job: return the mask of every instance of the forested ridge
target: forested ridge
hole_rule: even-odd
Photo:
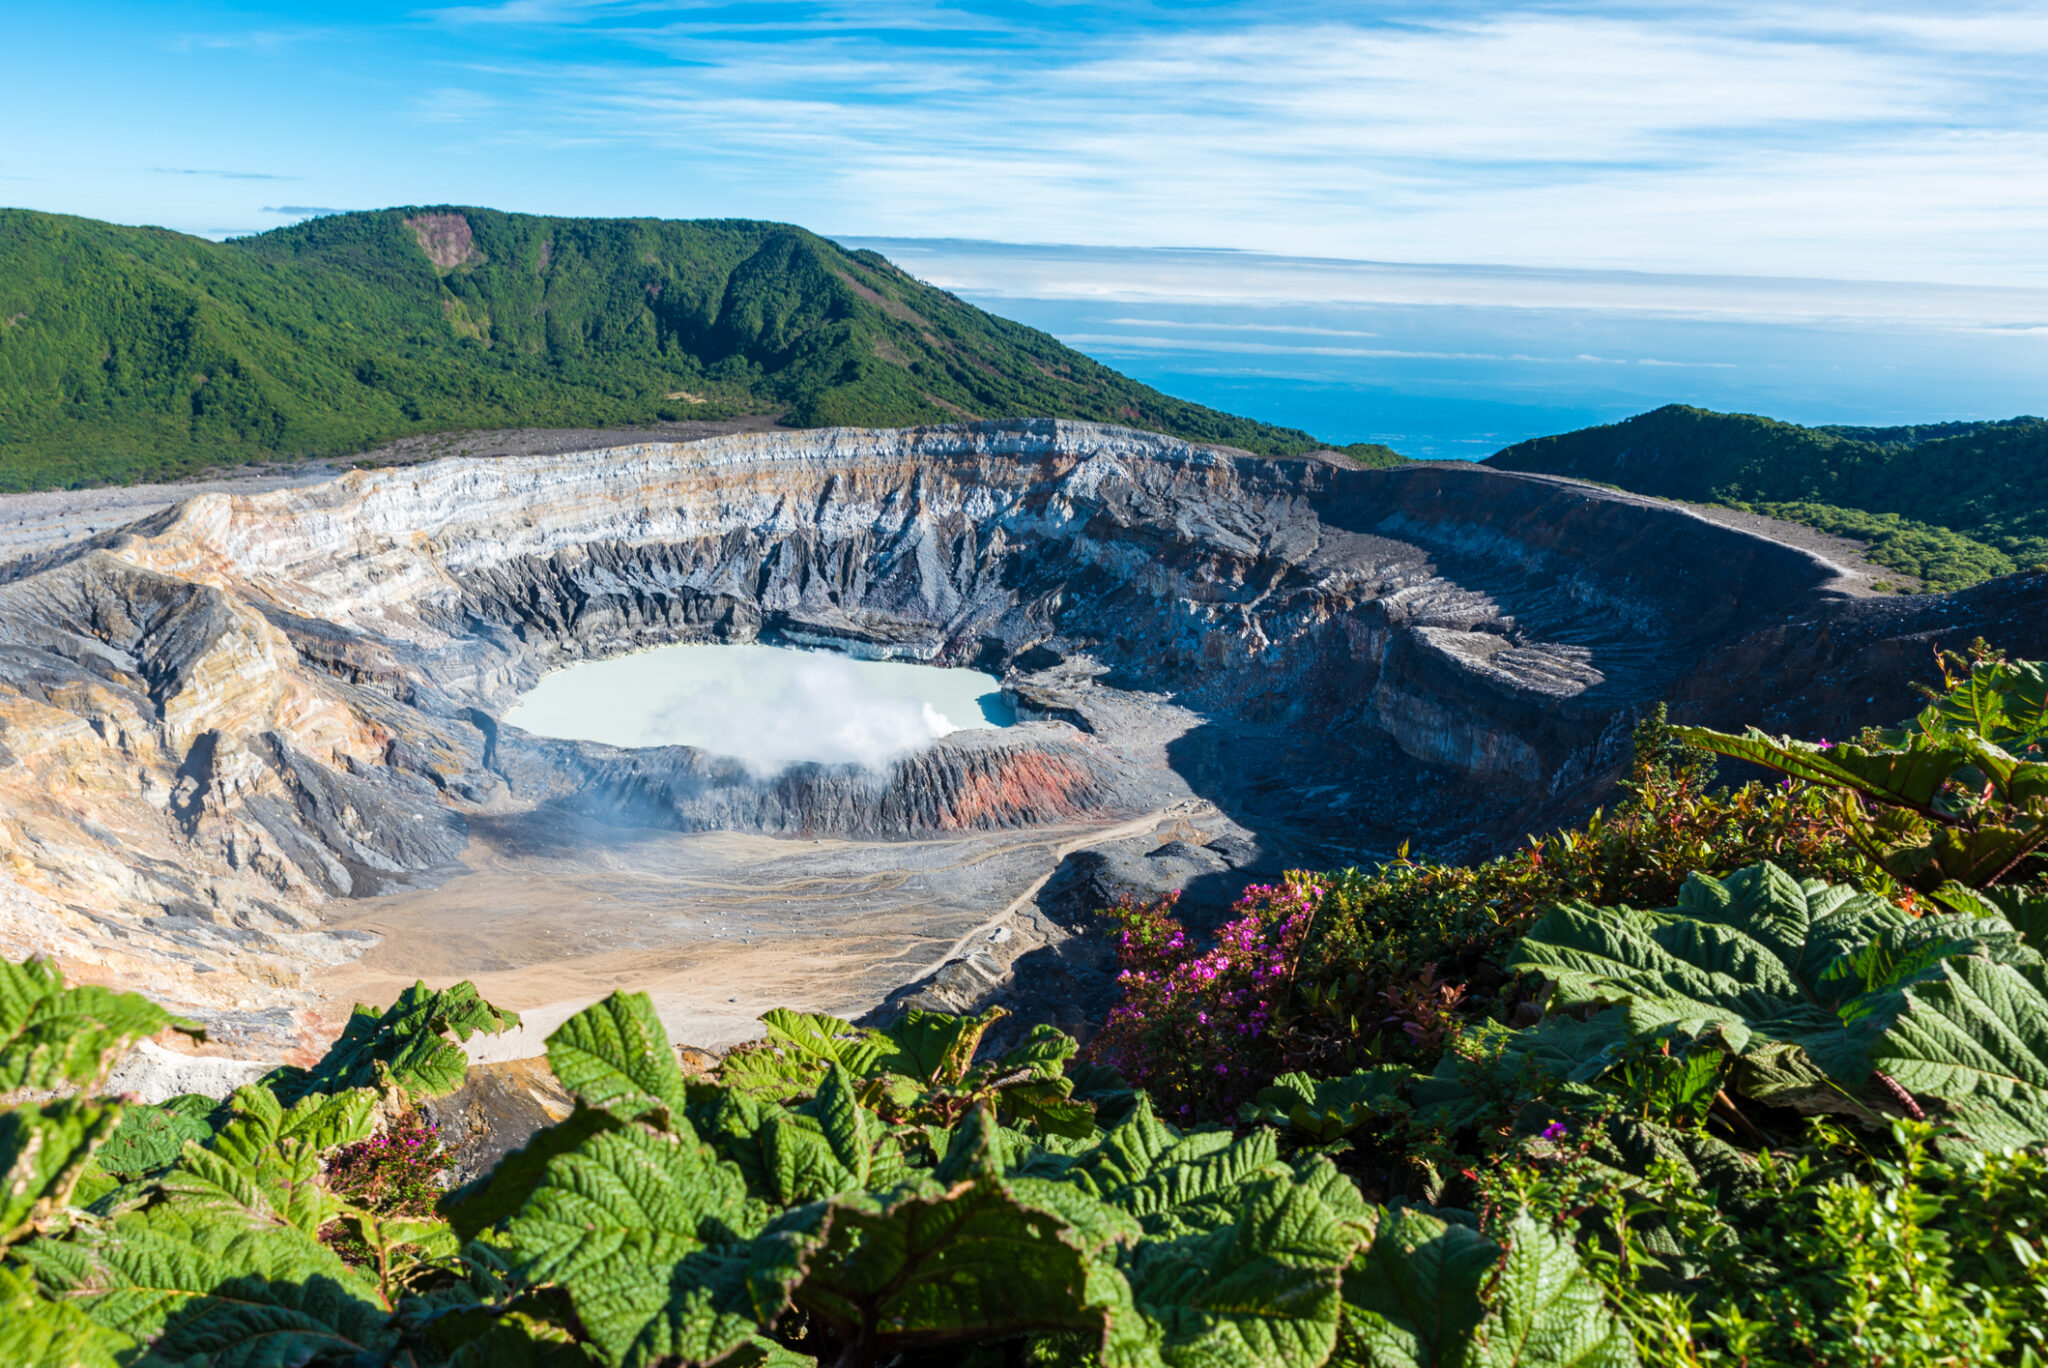
[[[340,214],[229,242],[23,210],[0,210],[0,491],[122,481],[258,460],[356,452],[402,434],[459,428],[586,427],[773,413],[790,426],[895,426],[976,418],[1051,416],[1107,421],[1279,455],[1317,447],[1308,433],[1258,423],[1178,400],[1129,379],[1033,329],[990,315],[903,273],[875,252],[851,252],[795,226],[739,220],[580,219],[435,206]]]
[[[1502,469],[1574,476],[1646,494],[1743,508],[1863,541],[1872,560],[1919,578],[1931,589],[1950,590],[2048,562],[2048,421],[2034,417],[1902,427],[1804,427],[1762,417],[1671,405],[1616,423],[1523,442],[1497,453],[1486,463]]]

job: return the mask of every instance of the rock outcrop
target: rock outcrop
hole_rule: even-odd
[[[361,951],[362,938],[326,928],[320,909],[456,872],[479,816],[555,808],[620,826],[886,839],[1127,816],[1189,789],[1258,838],[1268,859],[1355,860],[1412,835],[1436,850],[1468,854],[1589,802],[1624,758],[1630,724],[1659,696],[1718,723],[1770,701],[1775,725],[1887,715],[1931,641],[1962,641],[1995,617],[2013,649],[2042,649],[2040,586],[1890,607],[1823,558],[1658,503],[1568,481],[1436,464],[1370,472],[1325,459],[1267,460],[1120,429],[1041,421],[882,432],[768,433],[544,457],[443,461],[244,497],[211,492],[128,528],[0,571],[0,951],[50,950],[87,975],[136,983],[209,1018],[226,1039],[287,1045],[301,1033],[305,975]],[[960,733],[880,774],[804,765],[764,783],[723,758],[682,747],[634,752],[529,736],[494,720],[546,670],[663,643],[759,638],[1001,672],[1027,723],[1000,733]],[[1787,659],[1813,678],[1757,689]],[[1853,658],[1857,681],[1828,693],[1822,677]]]

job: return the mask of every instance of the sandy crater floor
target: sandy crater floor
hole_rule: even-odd
[[[481,836],[464,856],[470,871],[434,889],[332,905],[327,925],[381,937],[361,959],[318,975],[324,1013],[337,1026],[357,1000],[383,1005],[418,978],[436,986],[472,979],[488,1000],[523,1014],[522,1030],[471,1044],[478,1060],[517,1058],[542,1052],[545,1036],[571,1014],[620,986],[650,992],[672,1039],[714,1049],[759,1036],[758,1013],[773,1005],[856,1016],[901,986],[987,941],[1040,888],[1066,853],[1154,830],[1165,810],[1124,822],[900,843],[793,841],[748,834],[633,831],[529,818],[475,822]]]

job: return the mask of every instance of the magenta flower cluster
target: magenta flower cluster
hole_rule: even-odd
[[[1128,901],[1109,911],[1119,923],[1116,939],[1123,996],[1093,1046],[1093,1056],[1148,1090],[1177,1121],[1229,1115],[1284,1066],[1275,1028],[1288,998],[1300,952],[1326,890],[1306,877],[1290,875],[1284,883],[1248,886],[1233,907],[1234,916],[1207,946],[1198,945],[1176,916],[1177,894],[1149,904]]]

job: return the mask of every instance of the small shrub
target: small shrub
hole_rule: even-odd
[[[435,1204],[444,1192],[444,1175],[452,1164],[435,1127],[416,1110],[404,1113],[384,1131],[364,1141],[341,1148],[329,1160],[325,1171],[330,1191],[352,1205],[386,1218],[427,1219],[435,1215]],[[370,1262],[372,1252],[345,1224],[335,1224],[322,1233],[326,1242],[353,1265]]]
[[[1234,906],[1235,918],[1220,929],[1213,946],[1200,948],[1173,914],[1174,896],[1147,903],[1126,900],[1108,912],[1118,923],[1116,939],[1125,999],[1112,1011],[1091,1055],[1152,1093],[1163,1113],[1178,1120],[1231,1115],[1286,1066],[1284,1045],[1274,1028],[1289,1001],[1302,947],[1326,890],[1305,876],[1290,875],[1283,884],[1250,886]]]

